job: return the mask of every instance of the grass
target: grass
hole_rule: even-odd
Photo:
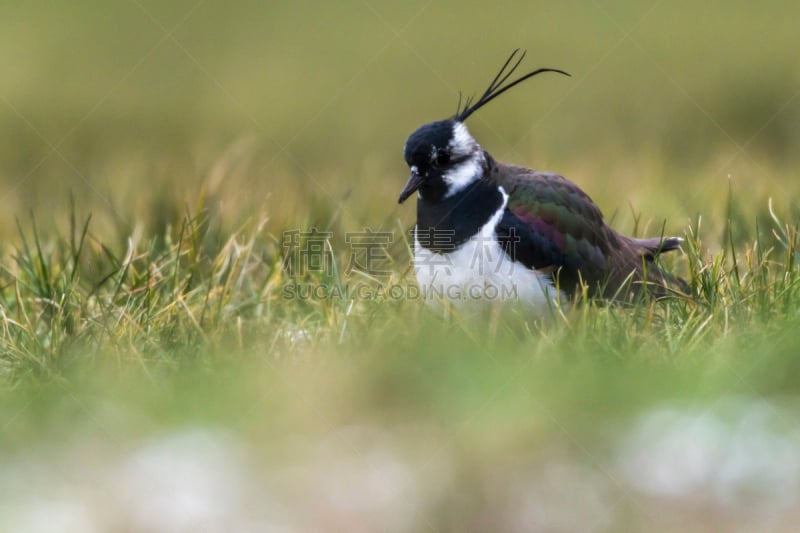
[[[295,521],[302,503],[283,498],[297,490],[318,508],[307,521],[291,522],[313,529],[356,517],[372,527],[416,528],[433,517],[433,529],[469,528],[485,512],[494,521],[541,525],[567,516],[562,497],[522,486],[550,502],[556,518],[520,516],[499,503],[510,496],[492,481],[496,468],[504,486],[527,480],[542,488],[563,483],[587,517],[567,527],[615,527],[631,519],[641,526],[675,523],[660,509],[672,499],[632,478],[618,479],[632,468],[614,447],[640,445],[647,464],[663,461],[683,472],[680,458],[658,458],[658,445],[629,424],[651,427],[654,422],[637,420],[650,410],[689,408],[656,416],[678,418],[677,427],[657,425],[666,439],[685,438],[686,446],[704,445],[705,418],[731,425],[732,435],[713,438],[742,441],[735,424],[753,417],[730,398],[766,399],[773,406],[768,441],[792,437],[796,421],[790,407],[797,392],[800,268],[797,263],[796,224],[784,224],[777,216],[757,228],[759,239],[742,245],[730,237],[717,254],[702,252],[700,220],[688,230],[684,254],[672,267],[687,274],[695,297],[677,297],[633,307],[583,302],[545,319],[474,321],[441,318],[414,299],[286,298],[288,284],[341,287],[367,282],[373,291],[410,282],[405,245],[384,279],[345,272],[341,243],[331,243],[335,267],[331,275],[315,272],[290,277],[278,236],[267,233],[264,221],[253,221],[221,240],[206,215],[190,215],[162,235],[130,242],[124,254],[116,254],[93,235],[91,220],[73,220],[66,235],[44,237],[34,219],[20,223],[19,244],[4,272],[2,353],[4,437],[2,447],[14,462],[62,465],[74,460],[89,480],[135,460],[148,488],[170,499],[158,472],[177,468],[222,469],[266,481]],[[416,502],[421,514],[407,522],[396,515],[402,492],[383,505],[356,495],[355,508],[335,506],[317,484],[331,474],[334,494],[375,490],[369,476],[390,466],[373,463],[388,452],[418,489],[466,482],[465,492],[451,487]],[[772,513],[771,490],[753,489],[751,476],[733,484],[737,499],[756,496],[757,508]],[[223,429],[250,445],[246,465],[209,463],[208,453],[237,458]],[[716,503],[710,516],[693,519],[685,504],[671,502],[685,512],[682,523],[730,525],[729,507]],[[190,488],[196,484],[218,487],[217,477],[192,481],[180,469],[171,474],[193,501],[206,502]],[[47,492],[57,502],[88,485],[62,480]],[[21,466],[24,489],[8,501],[26,501],[38,475]],[[591,472],[590,493],[574,495],[573,478]],[[138,499],[111,520],[133,521]],[[23,527],[32,518],[7,512],[7,523]],[[250,510],[227,510],[226,520],[252,518]],[[594,490],[613,511],[596,515]],[[274,467],[301,487],[273,480]],[[135,483],[122,476],[109,491]],[[733,452],[713,448],[723,462]],[[298,438],[313,449],[296,449]],[[361,453],[374,458],[361,465]],[[705,481],[689,490],[705,490]]]
[[[797,144],[800,140],[792,7],[774,1],[761,6],[604,2],[583,6],[521,2],[489,15],[481,4],[354,2],[314,8],[256,3],[135,2],[124,5],[88,1],[76,3],[6,3],[0,15],[0,125],[11,134],[0,145],[0,488],[0,530],[32,531],[44,515],[60,530],[461,530],[789,530],[798,519],[797,400],[800,389],[800,272]],[[683,252],[663,259],[665,268],[687,279],[694,294],[630,307],[585,301],[544,317],[494,315],[482,322],[441,317],[407,294],[415,287],[407,241],[414,207],[395,205],[406,174],[399,149],[414,127],[453,111],[459,92],[481,89],[507,53],[519,45],[529,48],[530,65],[565,68],[573,79],[536,78],[470,119],[471,131],[498,160],[557,170],[589,192],[618,231],[633,235],[683,235]],[[291,236],[313,229],[328,234],[321,242],[326,269],[299,270]],[[360,272],[349,235],[366,229],[392,234],[371,270]]]
[[[506,336],[532,344],[544,338],[560,339],[551,351],[566,354],[576,350],[623,358],[647,349],[648,357],[667,362],[705,352],[713,343],[733,337],[771,335],[796,318],[800,293],[796,223],[784,223],[769,205],[770,218],[756,223],[754,241],[743,242],[735,237],[730,220],[719,252],[704,252],[702,219],[688,228],[683,255],[667,267],[685,277],[693,290],[691,298],[679,295],[637,306],[607,306],[585,299],[555,312],[550,318],[524,317],[522,331],[500,319],[481,324],[437,318],[416,296],[406,240],[379,250],[381,264],[372,263],[374,271],[359,270],[359,252],[332,232],[319,234],[321,268],[298,269],[297,250],[287,247],[287,236],[268,233],[266,219],[250,221],[229,235],[218,232],[201,202],[197,214],[187,214],[179,225],[167,227],[163,235],[129,240],[122,254],[93,235],[91,216],[80,222],[73,210],[66,234],[44,237],[34,217],[19,223],[18,244],[3,272],[3,374],[8,384],[63,375],[69,365],[109,364],[174,365],[183,359],[177,354],[213,351],[226,347],[269,346],[276,359],[299,357],[310,338],[316,348],[352,352],[367,342],[393,342],[398,332],[411,341],[427,322],[477,345],[487,347]],[[728,212],[734,212],[735,196],[730,195]]]

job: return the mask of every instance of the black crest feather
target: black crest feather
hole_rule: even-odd
[[[462,98],[460,93],[456,114],[452,118],[459,122],[463,122],[473,113],[503,93],[522,82],[536,75],[547,72],[553,72],[569,76],[571,75],[563,70],[548,68],[541,68],[526,74],[504,86],[503,85],[519,66],[526,55],[526,51],[522,51],[514,64],[509,68],[510,65],[520,51],[520,49],[515,49],[506,61],[489,86],[476,102],[472,103],[472,97],[468,97],[464,103],[463,109],[461,108]]]

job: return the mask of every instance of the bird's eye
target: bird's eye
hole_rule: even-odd
[[[434,162],[437,166],[441,167],[449,163],[450,159],[450,155],[446,152],[442,151],[443,152],[438,152],[435,158]]]

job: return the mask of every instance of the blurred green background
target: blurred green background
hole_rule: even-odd
[[[469,121],[474,135],[496,158],[564,174],[583,186],[609,216],[619,212],[619,228],[630,229],[630,209],[678,232],[699,212],[712,219],[721,212],[719,198],[729,185],[760,207],[772,195],[785,211],[795,190],[800,133],[800,57],[795,53],[797,4],[767,1],[756,9],[747,2],[501,2],[491,7],[479,2],[200,2],[135,0],[115,2],[4,2],[0,9],[0,122],[5,133],[0,149],[0,193],[5,198],[0,229],[7,237],[14,231],[13,217],[32,210],[43,215],[62,212],[70,192],[84,209],[128,234],[136,222],[169,219],[174,197],[192,206],[203,187],[216,195],[216,207],[235,221],[263,208],[277,227],[296,225],[312,211],[320,221],[350,191],[343,215],[345,226],[376,225],[391,217],[413,222],[413,208],[399,209],[394,201],[407,173],[400,153],[406,137],[420,124],[452,114],[459,95],[481,92],[512,48],[528,49],[527,67],[562,67],[574,77],[540,77],[505,96]]]
[[[586,308],[557,323],[510,331],[442,322],[413,302],[349,306],[261,301],[220,307],[219,334],[192,330],[203,299],[187,300],[185,317],[166,288],[150,323],[127,325],[127,308],[91,315],[103,299],[90,288],[71,311],[81,341],[52,347],[45,310],[30,321],[39,352],[6,352],[0,370],[0,531],[717,531],[791,531],[800,518],[800,435],[797,430],[797,300],[766,294],[761,307],[781,314],[772,322],[720,289],[720,304],[657,308],[657,313]],[[73,204],[79,221],[91,213],[90,239],[125,257],[129,237],[157,240],[203,209],[221,244],[244,226],[264,219],[267,235],[317,225],[336,232],[411,226],[414,206],[395,204],[408,173],[401,156],[404,140],[418,125],[453,114],[460,93],[480,93],[514,47],[529,50],[524,68],[562,67],[573,77],[541,76],[508,93],[469,120],[470,131],[496,159],[559,172],[582,186],[621,231],[658,232],[681,235],[701,216],[703,254],[735,241],[740,253],[759,228],[769,237],[768,198],[781,220],[795,224],[799,217],[800,76],[799,3],[725,1],[455,2],[449,1],[355,2],[6,0],[0,4],[0,245],[6,273],[16,273],[21,244],[15,218],[30,236],[34,216],[46,253],[64,248]],[[15,339],[13,304],[45,305],[7,278],[4,282],[3,339]],[[271,283],[268,257],[242,284]],[[254,257],[278,245],[255,239]],[[100,267],[80,274],[94,282],[108,272]]]

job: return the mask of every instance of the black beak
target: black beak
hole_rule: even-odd
[[[410,177],[408,181],[401,192],[397,203],[401,204],[410,196],[420,188],[423,183],[424,178],[419,172],[416,168],[413,168]]]

